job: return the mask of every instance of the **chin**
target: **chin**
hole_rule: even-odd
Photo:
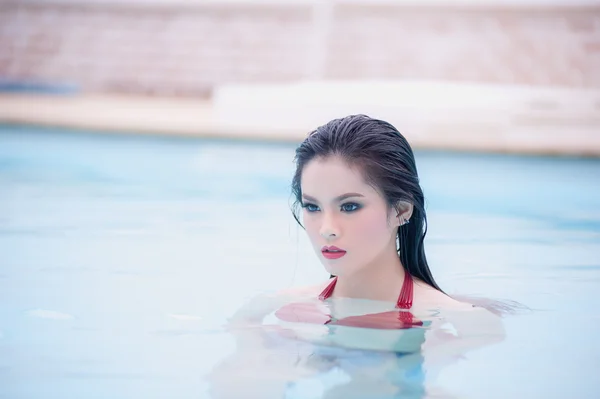
[[[347,253],[344,257],[337,259],[328,259],[324,257],[319,248],[318,256],[320,261],[324,268],[326,272],[332,275],[338,276],[347,275],[353,268],[352,259],[349,259]]]
[[[349,268],[340,264],[339,263],[335,265],[329,263],[328,264],[326,260],[323,264],[325,271],[330,274],[336,276],[340,276],[344,275],[348,273]]]

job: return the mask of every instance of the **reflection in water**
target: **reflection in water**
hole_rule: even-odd
[[[453,397],[450,393],[440,391],[435,385],[436,375],[445,367],[457,361],[470,351],[502,341],[505,337],[501,318],[479,307],[471,311],[455,310],[420,312],[419,319],[423,320],[423,326],[397,330],[384,330],[353,327],[286,323],[276,319],[272,311],[281,307],[284,298],[257,298],[235,315],[228,326],[236,341],[237,347],[235,352],[215,367],[208,378],[213,398],[352,398],[398,398]],[[328,310],[339,316],[350,309],[352,301],[359,302],[355,307],[364,312],[370,307],[372,311],[382,307],[382,303],[344,299],[341,304],[331,300],[327,305]]]

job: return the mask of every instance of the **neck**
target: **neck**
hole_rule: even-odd
[[[350,275],[343,275],[338,277],[335,289],[335,296],[340,297],[365,299],[396,302],[403,284],[405,272],[395,248],[390,251],[386,251],[369,265],[362,268],[361,271]]]

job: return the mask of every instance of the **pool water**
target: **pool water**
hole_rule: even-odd
[[[324,281],[327,277],[289,210],[294,145],[96,134],[27,127],[0,126],[0,398],[223,398],[213,372],[236,356],[236,338],[223,327],[232,313],[259,293]],[[437,370],[433,381],[418,359],[329,348],[311,348],[338,365],[306,375],[287,374],[287,380],[276,379],[267,365],[253,360],[233,365],[224,383],[249,389],[238,397],[297,398],[366,397],[547,398],[600,398],[600,313],[600,160],[416,151],[417,164],[426,198],[429,222],[426,251],[434,276],[446,292],[513,300],[528,306],[532,310],[503,318],[504,341],[469,352]],[[369,395],[370,385],[391,371],[407,381],[404,396],[391,390]],[[350,368],[358,365],[378,376],[353,380]],[[391,365],[383,375],[377,368],[384,362]]]

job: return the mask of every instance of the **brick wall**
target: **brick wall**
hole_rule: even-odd
[[[178,5],[117,2],[113,3],[49,0],[7,1],[0,3],[0,78],[6,80],[72,84],[92,92],[118,92],[175,95],[209,95],[212,87],[221,83],[265,81],[288,81],[310,78],[358,79],[375,78],[423,79],[600,88],[600,6],[525,7],[521,6],[406,6],[387,3],[340,3],[329,6],[322,2],[273,2],[251,3],[185,2]]]
[[[331,51],[327,67],[327,75],[354,78],[372,77],[459,80],[542,85],[589,86],[600,87],[600,7],[587,9],[562,9],[484,8],[472,9],[455,7],[443,9],[394,7],[390,6],[347,6],[337,11],[329,44]]]

